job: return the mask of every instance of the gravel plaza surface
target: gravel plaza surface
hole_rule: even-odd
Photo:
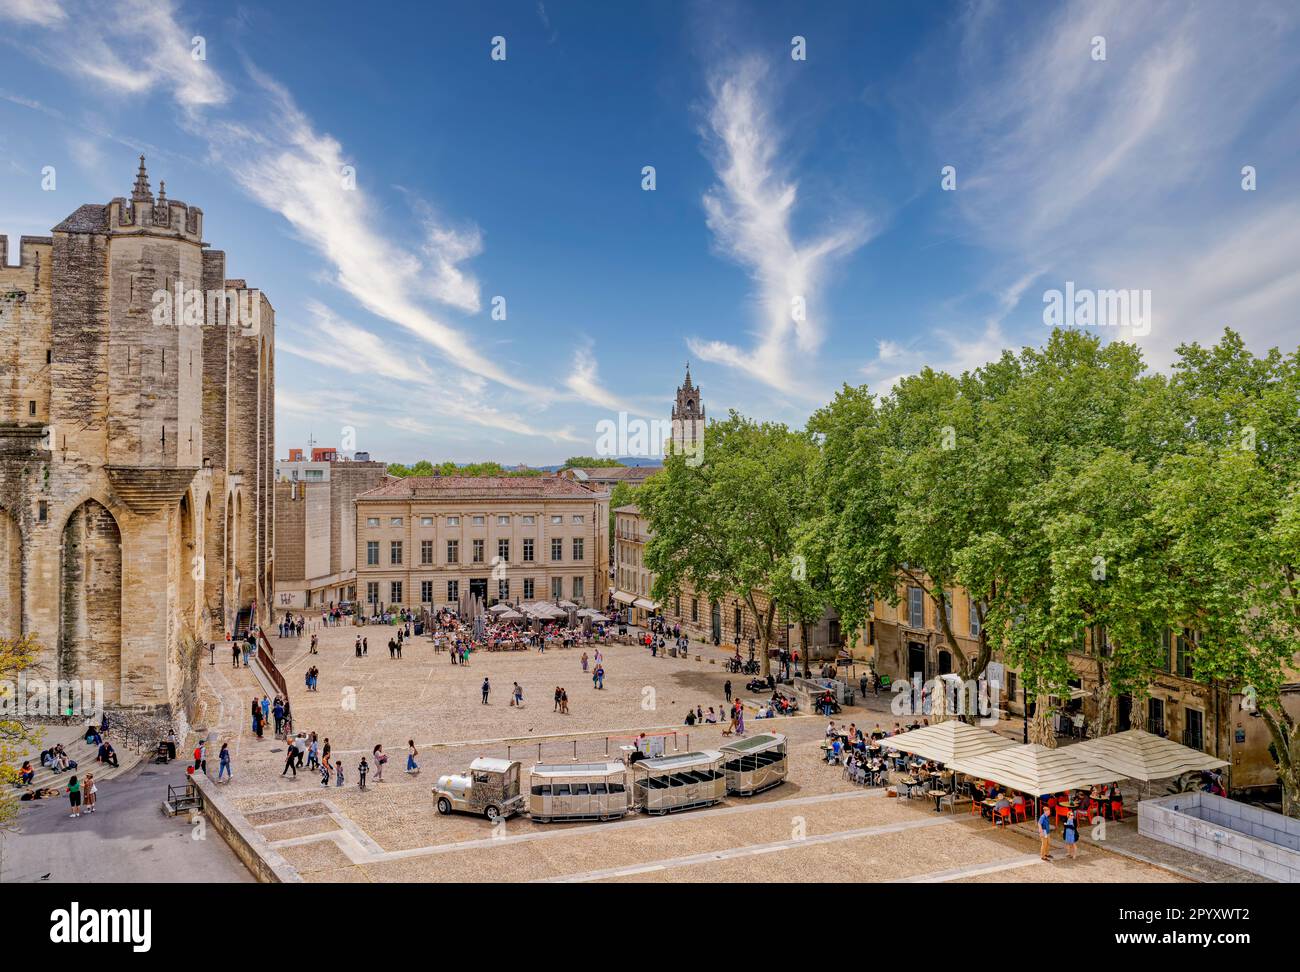
[[[727,678],[743,699],[745,676],[726,674],[720,650],[696,646],[687,660],[652,656],[640,645],[599,645],[606,673],[604,690],[596,690],[581,665],[582,648],[518,652],[475,652],[468,666],[456,666],[424,636],[407,640],[400,660],[390,658],[386,645],[395,629],[376,625],[319,629],[320,653],[308,654],[309,637],[273,640],[276,659],[290,689],[296,730],[316,731],[345,762],[346,785],[321,787],[316,771],[283,776],[285,744],[269,734],[261,741],[250,732],[249,704],[260,689],[249,671],[221,663],[203,668],[211,773],[222,741],[234,752],[234,780],[221,789],[263,838],[309,881],[1132,881],[1182,881],[1176,873],[1091,846],[1081,846],[1077,861],[1067,861],[1058,838],[1052,863],[1039,862],[1036,842],[1027,824],[1006,832],[965,811],[935,813],[931,800],[898,798],[853,784],[819,757],[826,721],[813,715],[746,721],[746,731],[774,730],[789,736],[789,777],[783,785],[750,798],[731,796],[715,807],[662,817],[633,815],[616,822],[539,824],[522,815],[494,828],[479,816],[436,813],[430,789],[440,774],[464,770],[476,756],[510,756],[527,768],[540,758],[552,762],[613,757],[640,732],[665,732],[667,750],[715,748],[723,742],[722,726],[684,726],[686,706],[722,707]],[[381,781],[357,788],[357,762],[379,742],[390,756]],[[884,698],[866,700],[873,708],[847,707],[836,722],[893,725]],[[404,772],[408,738],[420,750],[418,774]],[[556,685],[568,690],[569,715],[552,711]],[[320,671],[319,692],[306,692],[303,673],[314,664]],[[356,659],[352,643],[358,634],[369,640],[369,655]],[[515,680],[524,688],[524,707],[507,704]],[[484,676],[493,686],[488,705],[480,701]],[[596,648],[588,645],[590,670]]]

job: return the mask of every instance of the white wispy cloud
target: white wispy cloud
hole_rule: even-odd
[[[818,290],[831,263],[861,246],[869,236],[866,219],[859,213],[843,213],[840,225],[811,240],[797,241],[791,225],[799,184],[785,172],[781,159],[782,133],[772,114],[773,94],[763,60],[753,56],[742,59],[710,78],[706,141],[718,182],[702,198],[708,224],[719,252],[745,268],[757,286],[758,320],[750,349],[717,339],[699,338],[688,341],[694,356],[741,369],[759,381],[785,392],[800,392],[799,366],[814,356],[825,334],[818,317]],[[803,301],[802,314],[796,314],[795,301]]]
[[[181,27],[171,0],[126,0],[114,10],[81,4],[72,18],[34,18],[26,5],[10,2],[9,16],[49,29],[54,42],[38,53],[51,66],[89,79],[118,95],[138,95],[161,87],[183,110],[183,125],[251,198],[285,219],[305,245],[319,252],[332,272],[331,281],[369,313],[399,326],[441,356],[446,384],[475,394],[452,403],[478,424],[532,434],[537,431],[505,409],[494,407],[484,386],[462,380],[465,375],[532,399],[536,409],[559,397],[552,388],[533,384],[509,367],[482,354],[476,340],[431,305],[473,315],[483,306],[479,282],[465,265],[483,250],[482,232],[468,220],[456,225],[438,217],[424,200],[411,200],[422,233],[414,239],[384,216],[372,193],[382,176],[351,156],[337,139],[319,130],[282,85],[250,63],[245,65],[256,99],[229,105],[239,92],[207,64],[192,57],[192,32]],[[594,371],[582,385],[585,402],[604,408],[611,397],[594,382]],[[344,166],[354,166],[355,182],[345,181]],[[364,350],[361,331],[347,334]],[[315,353],[299,345],[299,356]]]
[[[51,26],[66,21],[67,15],[58,0],[0,0],[0,18],[8,19],[21,23],[27,23],[42,26]]]
[[[606,390],[601,384],[599,380],[597,363],[589,345],[576,349],[570,371],[565,380],[564,385],[579,398],[613,411],[636,411],[618,396]]]
[[[1074,0],[1026,18],[988,2],[971,4],[961,28],[962,70],[946,88],[963,92],[949,113],[937,117],[934,140],[963,176],[954,200],[978,241],[994,253],[1005,284],[991,289],[998,311],[970,328],[999,324],[1024,297],[1039,314],[1039,291],[1032,284],[1059,288],[1068,279],[1082,286],[1152,290],[1155,317],[1150,334],[1137,339],[1157,367],[1168,363],[1178,342],[1216,338],[1226,324],[1240,329],[1254,345],[1277,340],[1294,324],[1295,291],[1294,248],[1300,195],[1289,164],[1272,169],[1268,189],[1248,194],[1237,189],[1242,163],[1291,158],[1299,147],[1293,106],[1277,117],[1278,105],[1292,106],[1300,68],[1291,52],[1300,41],[1300,11],[1291,3],[1264,0],[1247,8],[1194,0],[1156,0],[1136,8],[1126,0]],[[1092,59],[1093,38],[1105,39],[1106,60]]]

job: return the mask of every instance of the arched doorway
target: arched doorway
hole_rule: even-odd
[[[120,702],[121,672],[121,534],[115,519],[106,507],[91,498],[77,507],[69,517],[63,529],[60,575],[60,611],[58,657],[59,678],[103,682],[103,701],[110,703]]]
[[[20,531],[16,521],[4,507],[0,507],[0,638],[13,639],[22,635],[22,541]]]

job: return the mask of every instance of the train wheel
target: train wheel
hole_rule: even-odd
[[[500,818],[500,810],[494,805],[488,805],[484,811],[485,818],[491,823],[495,823]]]
[[[448,799],[444,797],[440,797],[437,801],[436,805],[437,811],[441,814],[446,815],[450,813],[452,808]]]

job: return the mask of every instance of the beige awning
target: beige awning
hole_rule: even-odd
[[[1127,731],[1086,741],[1070,748],[1088,761],[1125,777],[1146,782],[1174,777],[1189,772],[1222,768],[1229,763],[1211,755],[1139,729]]]
[[[637,597],[633,594],[626,592],[615,590],[612,594],[613,599],[624,604],[633,604]]]
[[[634,602],[634,606],[650,611],[656,610],[658,607],[658,603],[645,598],[637,598]]]
[[[1013,741],[990,731],[956,720],[950,720],[879,740],[880,745],[950,765],[956,760],[973,757],[1017,745]]]
[[[1049,749],[1037,744],[1017,745],[967,758],[954,759],[949,765],[963,773],[989,780],[1031,796],[1040,796],[1117,780],[1125,775],[1096,765],[1076,754],[1079,746],[1056,749]]]

